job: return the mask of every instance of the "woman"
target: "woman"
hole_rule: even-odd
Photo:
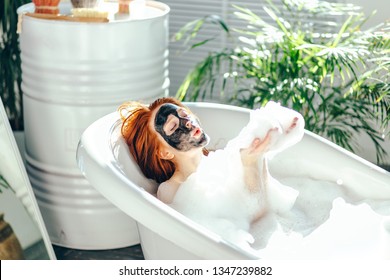
[[[146,177],[154,180],[160,184],[157,195],[160,200],[168,204],[172,203],[176,193],[180,186],[189,176],[195,172],[203,156],[208,154],[205,146],[209,143],[209,138],[202,128],[198,119],[189,109],[176,99],[168,97],[159,99],[147,106],[138,102],[131,102],[123,104],[119,108],[123,123],[121,132],[129,147],[130,152]],[[248,147],[240,150],[245,185],[251,193],[265,198],[265,186],[268,174],[266,163],[259,164],[258,160],[263,160],[262,156],[266,151],[271,138],[272,131],[278,128],[271,128],[263,139],[255,138]],[[262,170],[258,169],[260,165]]]

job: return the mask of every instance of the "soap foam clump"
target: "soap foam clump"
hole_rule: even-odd
[[[279,227],[271,231],[264,247],[258,250],[259,257],[270,259],[364,259],[370,260],[386,258],[390,257],[389,250],[390,232],[384,230],[383,225],[386,218],[375,211],[372,206],[376,204],[373,200],[372,204],[365,203],[349,203],[341,196],[332,200],[330,196],[325,196],[322,200],[328,200],[331,206],[327,216],[323,221],[317,220],[315,226],[307,234],[303,231],[290,229],[290,231],[284,230],[282,228],[283,221],[279,223]],[[292,221],[299,221],[299,219],[290,217]],[[390,200],[386,203],[390,207]],[[322,185],[321,181],[316,184]],[[306,225],[308,229],[311,226]]]

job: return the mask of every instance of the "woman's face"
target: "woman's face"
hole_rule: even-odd
[[[206,146],[209,141],[208,135],[204,133],[203,129],[200,127],[199,120],[194,115],[190,114],[183,108],[170,103],[167,103],[160,106],[155,116],[154,125],[155,130],[157,131],[170,146],[180,151],[188,151],[192,149]]]

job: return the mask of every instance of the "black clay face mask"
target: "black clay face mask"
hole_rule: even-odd
[[[155,120],[155,127],[156,131],[160,134],[169,145],[178,150],[183,151],[187,151],[193,148],[200,147],[204,147],[209,142],[209,138],[201,129],[201,135],[197,137],[192,136],[194,129],[200,130],[199,121],[192,115],[188,115],[183,108],[173,104],[168,103],[162,105],[159,109],[156,115]],[[164,127],[171,115],[176,119],[168,126],[168,132],[164,131]]]

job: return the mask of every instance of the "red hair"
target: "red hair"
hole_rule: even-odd
[[[170,97],[164,97],[156,100],[148,106],[139,102],[127,102],[122,104],[118,109],[119,112],[123,121],[121,129],[121,133],[125,140],[129,148],[131,154],[143,173],[147,178],[152,179],[159,183],[161,183],[171,178],[175,170],[175,166],[172,161],[160,158],[158,154],[161,144],[158,138],[156,131],[153,131],[150,125],[150,119],[154,110],[163,104],[167,103],[171,103],[184,108],[190,112],[188,108],[184,106],[181,102],[174,98]]]

